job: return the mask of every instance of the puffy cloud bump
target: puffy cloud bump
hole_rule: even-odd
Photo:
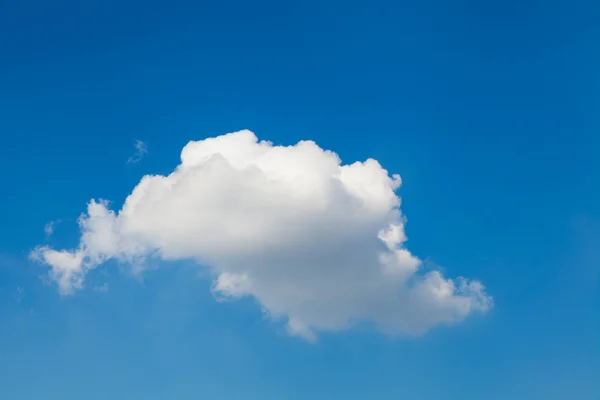
[[[485,312],[492,304],[481,282],[463,279],[446,279],[439,271],[420,272],[421,261],[405,248],[404,219],[400,211],[400,200],[395,193],[401,182],[399,175],[390,176],[375,159],[343,165],[335,153],[321,148],[310,140],[286,147],[259,140],[252,132],[246,130],[186,144],[181,153],[181,163],[169,176],[147,175],[137,184],[119,212],[111,211],[107,202],[92,200],[79,220],[81,235],[79,246],[72,250],[56,250],[43,246],[35,249],[30,256],[52,267],[50,275],[58,284],[61,293],[68,294],[82,287],[87,272],[111,258],[141,269],[149,256],[169,260],[194,259],[214,276],[213,291],[215,296],[234,299],[252,295],[272,318],[285,320],[290,334],[314,340],[317,331],[338,331],[364,321],[375,324],[382,331],[392,334],[421,334],[437,324],[459,322],[474,312]]]

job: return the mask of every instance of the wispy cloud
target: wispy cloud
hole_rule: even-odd
[[[140,162],[143,158],[148,152],[148,150],[147,146],[144,142],[140,140],[136,140],[135,145],[135,153],[127,160],[127,164],[132,164]]]
[[[23,299],[25,297],[25,293],[24,289],[20,286],[17,286],[15,295],[14,296],[15,301],[18,303],[20,303]]]
[[[47,238],[48,238],[53,235],[54,232],[57,224],[60,223],[60,220],[56,220],[58,221],[51,221],[46,224],[44,228],[44,231]]]
[[[108,283],[105,282],[103,285],[96,286],[94,287],[94,291],[98,292],[105,293],[107,292],[109,288]]]

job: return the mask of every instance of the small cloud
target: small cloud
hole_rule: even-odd
[[[97,286],[94,287],[94,291],[102,293],[106,293],[107,292],[109,287],[108,285],[109,284],[105,282],[103,285]]]
[[[54,232],[57,224],[61,222],[60,220],[55,220],[57,221],[51,221],[46,224],[44,228],[44,233],[45,231],[46,238],[48,238],[53,235]]]
[[[16,291],[14,298],[17,303],[20,303],[23,299],[25,296],[25,292],[23,288],[19,286],[17,286]]]
[[[147,145],[142,141],[140,140],[136,140],[135,145],[135,153],[127,160],[127,164],[134,164],[140,162],[144,156],[148,153]]]

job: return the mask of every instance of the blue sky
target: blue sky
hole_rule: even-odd
[[[592,1],[390,2],[222,2],[218,5],[187,1],[46,2],[9,0],[0,3],[0,167],[3,172],[0,221],[0,399],[69,399],[142,398],[147,399],[549,399],[599,399],[600,366],[600,51],[598,47],[600,4]],[[218,303],[211,292],[211,273],[187,259],[172,263],[156,262],[138,277],[115,259],[99,265],[85,276],[85,288],[65,297],[48,277],[49,267],[27,259],[37,245],[70,250],[79,244],[77,220],[91,198],[104,198],[117,210],[145,174],[169,174],[180,162],[181,149],[191,140],[197,141],[248,128],[261,139],[288,146],[307,139],[337,153],[345,165],[371,158],[402,178],[402,211],[406,218],[407,248],[423,261],[424,269],[439,269],[448,277],[464,276],[482,281],[495,306],[453,324],[442,324],[420,336],[390,335],[362,326],[320,332],[314,344],[287,334],[282,324],[261,314],[261,303],[251,296]],[[136,158],[136,140],[142,140],[147,152]],[[43,231],[47,223],[54,221],[52,236]]]

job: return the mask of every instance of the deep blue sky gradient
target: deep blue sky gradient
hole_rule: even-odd
[[[600,2],[588,0],[556,1],[255,1],[60,1],[0,0],[0,341],[0,399],[8,399],[350,399],[495,399],[596,400],[600,398],[600,15]],[[86,291],[65,299],[39,277],[48,271],[27,261],[27,252],[44,241],[44,224],[61,219],[50,242],[59,248],[77,245],[76,219],[90,198],[106,198],[118,207],[144,173],[168,173],[178,164],[181,147],[187,142],[246,128],[252,129],[260,138],[287,145],[306,138],[339,153],[345,163],[376,157],[390,172],[401,174],[404,183],[399,192],[407,219],[408,248],[428,263],[441,266],[448,275],[479,278],[497,303],[489,314],[452,327],[441,327],[418,339],[391,338],[365,330],[322,336],[315,346],[286,336],[281,326],[262,319],[259,307],[250,300],[219,304],[209,295],[210,280],[188,264],[148,272],[140,282],[110,263],[90,275]],[[136,138],[148,143],[149,154],[140,163],[127,165]],[[108,282],[107,293],[93,289]]]

